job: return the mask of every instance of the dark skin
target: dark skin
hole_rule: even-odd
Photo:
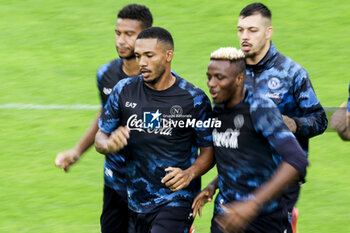
[[[279,166],[275,174],[266,182],[252,193],[254,198],[244,201],[235,201],[222,206],[226,213],[225,215],[218,215],[215,219],[222,231],[226,233],[235,232],[244,232],[244,230],[258,215],[261,206],[276,198],[282,193],[284,189],[298,180],[300,175],[298,171],[293,166],[283,161]],[[244,98],[244,73],[239,74],[235,74],[235,65],[230,64],[230,62],[226,60],[211,60],[208,67],[207,78],[208,76],[207,84],[211,94],[215,103],[220,104],[224,104],[226,108],[230,108],[241,102]],[[216,177],[195,199],[192,206],[194,217],[198,211],[201,216],[201,210],[205,203],[212,200],[214,194],[218,186],[218,178]]]
[[[124,19],[118,18],[117,21],[115,31],[115,39],[116,47],[119,57],[123,59],[123,65],[122,70],[129,76],[133,76],[139,74],[140,72],[136,59],[134,55],[134,48],[136,39],[139,33],[144,29],[142,22],[137,20],[131,19]],[[101,108],[100,112],[97,115],[92,122],[89,128],[79,141],[78,141],[74,147],[66,151],[61,152],[56,155],[55,161],[55,165],[62,168],[65,172],[69,171],[72,165],[79,160],[82,155],[94,144],[95,136],[98,131],[98,127],[97,123],[103,109]]]
[[[171,45],[153,38],[148,39],[138,39],[135,44],[135,54],[144,81],[147,86],[155,90],[164,90],[170,87],[174,84],[175,80],[171,73],[171,63],[173,56],[173,50]],[[171,190],[175,192],[188,186],[192,180],[204,174],[213,167],[214,163],[213,147],[200,147],[200,154],[192,166],[184,170],[174,167],[169,167],[164,170],[168,174],[160,181],[163,183]],[[130,136],[130,131],[127,127],[119,126],[116,130],[109,135],[100,130],[96,133],[95,144],[96,150],[101,153],[106,154],[118,151],[125,147]]]

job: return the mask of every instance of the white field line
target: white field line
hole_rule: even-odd
[[[59,105],[55,104],[45,105],[32,104],[14,103],[10,103],[8,104],[0,104],[0,109],[4,109],[25,110],[71,110],[97,110],[101,108],[101,106],[99,105],[76,104],[70,105]]]

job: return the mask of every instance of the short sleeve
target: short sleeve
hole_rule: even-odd
[[[208,98],[205,94],[205,93],[201,91],[201,92],[194,96],[194,117],[196,121],[200,121],[204,123],[205,124],[196,124],[194,128],[195,132],[195,137],[196,143],[198,147],[208,147],[213,145],[212,138],[212,130],[211,126],[212,122],[212,110],[210,102]]]
[[[281,115],[276,105],[269,99],[258,99],[252,103],[250,111],[255,130],[259,133],[260,132],[268,141],[271,147],[280,155],[281,155],[283,160],[291,165],[300,173],[303,178],[306,174],[306,168],[308,164],[307,158],[305,154],[295,137],[285,124]]]
[[[123,79],[114,87],[107,102],[99,119],[98,124],[99,128],[104,132],[109,134],[113,132],[119,125],[120,119],[120,111],[121,111],[119,103],[120,95],[121,94],[123,89],[126,85],[130,79]]]

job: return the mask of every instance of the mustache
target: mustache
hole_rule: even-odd
[[[242,46],[246,45],[251,46],[253,45],[251,44],[250,43],[246,41],[242,41],[241,44]]]
[[[141,68],[140,71],[141,72],[150,72],[152,71],[145,68]]]

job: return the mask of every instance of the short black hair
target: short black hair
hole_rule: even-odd
[[[153,18],[149,8],[143,5],[135,4],[129,4],[122,8],[119,12],[117,18],[126,19],[131,19],[140,21],[142,24],[143,28],[147,28],[152,26],[153,22]]]
[[[264,4],[257,2],[250,4],[243,8],[241,11],[239,16],[240,16],[244,18],[253,15],[257,14],[261,14],[262,16],[267,18],[271,20],[271,12]]]
[[[236,76],[240,74],[241,74],[245,75],[246,73],[246,64],[244,59],[240,59],[238,60],[234,60],[232,61],[231,59],[230,63],[232,67],[233,66],[235,67],[234,70],[234,75]]]
[[[171,45],[171,48],[174,49],[174,42],[172,37],[170,33],[166,29],[159,27],[151,27],[144,30],[138,35],[137,39],[157,39],[162,42],[167,44]]]

